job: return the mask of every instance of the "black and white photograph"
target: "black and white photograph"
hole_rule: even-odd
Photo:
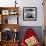
[[[37,8],[35,7],[24,7],[23,10],[23,20],[28,21],[35,21],[37,18]]]

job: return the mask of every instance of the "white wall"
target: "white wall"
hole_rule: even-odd
[[[19,18],[19,22],[20,26],[43,26],[44,23],[43,22],[44,17],[43,14],[43,9],[42,2],[44,1],[40,0],[17,0],[18,5],[16,6],[19,6],[19,16],[20,14]],[[37,21],[23,21],[23,7],[37,7]],[[14,1],[16,0],[8,0],[10,1],[6,0],[0,0],[0,6],[4,7],[4,6],[8,7],[6,6],[15,6],[15,5]]]
[[[26,26],[24,25],[29,26],[43,26],[43,11],[42,0],[24,0],[23,2],[22,0],[21,6],[22,6],[25,7],[37,7],[37,21],[23,21],[23,16],[22,18],[23,12],[23,11],[22,9],[21,11],[22,7],[20,8],[21,12],[20,13],[20,17],[21,15],[20,19],[19,19],[21,24],[19,25]]]

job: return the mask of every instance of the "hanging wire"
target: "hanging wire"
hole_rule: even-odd
[[[18,0],[15,0],[15,6],[16,8],[17,1]]]
[[[23,4],[22,0],[15,0],[15,6],[19,6],[23,6]],[[17,5],[16,4],[17,2]]]

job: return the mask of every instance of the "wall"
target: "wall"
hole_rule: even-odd
[[[35,30],[35,34],[36,33],[38,38],[41,43],[43,43],[43,37],[42,30],[42,26],[21,26],[20,29],[19,35],[20,43],[24,35],[25,31],[27,31],[28,28],[32,28],[33,30],[34,32]]]
[[[37,21],[30,21],[26,22],[28,21],[23,21],[23,16],[22,18],[23,13],[23,10],[21,11],[22,13],[19,14],[21,14],[20,17],[21,15],[20,19],[21,21],[20,22],[21,24],[19,25],[26,26],[24,25],[29,26],[43,26],[43,11],[42,0],[35,0],[37,1],[33,0],[32,1],[30,0],[25,0],[23,1],[22,1],[21,5],[23,5],[23,7],[37,7]],[[21,7],[20,11],[22,9]]]
[[[17,0],[17,4],[18,2],[17,6],[19,6],[19,16],[20,14],[19,18],[19,22],[20,26],[43,26],[44,23],[43,22],[44,18],[43,13],[43,9],[42,2],[44,1],[40,0]],[[37,7],[37,21],[24,21],[23,18],[23,7]],[[0,0],[0,6],[4,7],[5,5],[5,7],[9,6],[7,7],[11,6],[15,6],[15,5],[14,1],[16,0],[8,0],[10,1],[6,0]]]

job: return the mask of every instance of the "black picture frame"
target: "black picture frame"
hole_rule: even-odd
[[[37,7],[23,7],[23,20],[26,21],[36,21],[37,19]]]

